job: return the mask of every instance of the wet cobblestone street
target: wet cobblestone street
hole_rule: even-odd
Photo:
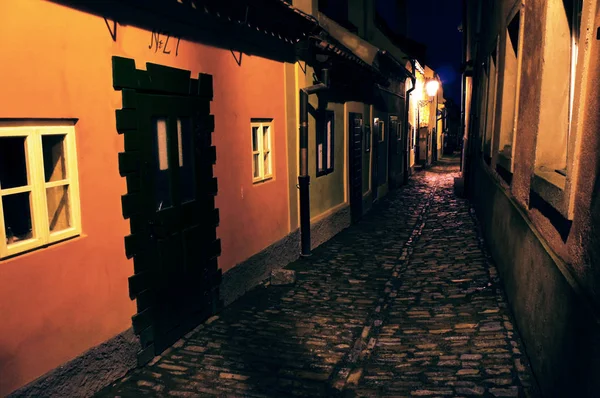
[[[533,397],[537,395],[524,351],[513,324],[496,270],[487,255],[468,202],[453,195],[453,178],[459,173],[456,161],[442,161],[436,166],[413,176],[409,184],[384,197],[361,222],[347,229],[314,251],[313,256],[299,260],[287,267],[297,272],[297,283],[291,287],[260,286],[193,331],[145,367],[137,369],[98,394],[103,397],[160,396],[240,396],[263,397],[304,396],[462,396]]]

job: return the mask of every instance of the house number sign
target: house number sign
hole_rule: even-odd
[[[178,52],[180,41],[180,37],[176,37],[153,30],[151,33],[151,38],[150,43],[148,47],[150,50],[154,49],[154,53],[161,51],[165,54],[169,55],[173,53],[176,56],[178,56]]]

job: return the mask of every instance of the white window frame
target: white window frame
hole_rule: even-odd
[[[26,170],[28,179],[28,185],[14,188],[4,189],[0,186],[0,259],[28,251],[67,239],[81,234],[81,219],[75,130],[73,125],[54,126],[0,126],[0,137],[25,137]],[[8,245],[5,231],[3,201],[3,196],[31,191],[30,202],[31,221],[33,238]],[[42,136],[48,135],[65,135],[64,146],[66,178],[58,181],[45,182]],[[72,227],[51,233],[49,227],[46,188],[69,186],[68,196],[69,200],[69,223]]]
[[[335,168],[335,160],[334,156],[335,142],[335,120],[336,118],[334,110],[321,110],[318,117],[321,118],[320,122],[316,123],[317,127],[316,140],[316,176],[319,177],[333,173]]]
[[[386,122],[382,119],[378,119],[379,131],[379,136],[378,138],[380,143],[384,142],[386,137],[385,136],[385,128]]]
[[[252,166],[252,173],[253,183],[259,183],[273,178],[273,137],[274,133],[273,122],[272,120],[263,119],[259,121],[253,119],[250,130],[251,140]],[[258,141],[257,146],[258,150],[254,151],[254,139],[252,131],[256,126],[258,129],[257,139]],[[258,177],[255,177],[255,166],[254,159],[255,155],[259,155],[259,170]],[[263,128],[268,127],[268,144],[265,148],[263,136]],[[265,173],[264,166],[264,157],[268,156],[269,169],[270,173]]]

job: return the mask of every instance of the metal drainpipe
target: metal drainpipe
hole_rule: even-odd
[[[409,138],[409,130],[408,132],[409,121],[410,95],[416,87],[415,65],[415,61],[411,59],[412,73],[409,77],[411,78],[412,86],[409,90],[406,91],[405,104],[405,118],[404,122],[405,126],[404,131],[404,141],[405,145],[404,150],[404,168],[403,183],[407,185],[409,175],[408,171],[410,166],[409,152],[410,152],[408,136]]]
[[[314,85],[307,87],[301,89],[299,94],[300,102],[299,127],[299,158],[300,174],[298,177],[298,187],[300,191],[300,223],[301,245],[301,256],[311,256],[310,217],[310,197],[309,193],[310,177],[308,171],[308,103],[309,95],[329,88],[329,69],[322,69],[321,81]]]

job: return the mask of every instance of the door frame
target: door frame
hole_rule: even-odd
[[[217,190],[217,181],[213,174],[213,166],[216,162],[216,149],[212,144],[212,133],[214,129],[214,116],[210,114],[210,102],[213,96],[212,75],[199,74],[196,79],[191,77],[191,72],[146,62],[146,70],[137,70],[133,59],[114,56],[112,60],[113,88],[122,91],[122,109],[116,110],[116,131],[124,137],[125,151],[118,154],[120,175],[127,180],[127,194],[122,196],[122,215],[130,221],[130,234],[124,238],[126,257],[133,260],[134,275],[128,277],[130,298],[137,300],[137,313],[131,317],[134,333],[140,337],[141,349],[137,356],[139,366],[145,364],[198,324],[212,315],[223,305],[218,297],[222,273],[218,266],[217,259],[221,252],[220,240],[216,238],[216,229],[219,223],[219,213],[214,200]],[[169,103],[165,131],[168,165],[167,175],[175,177],[170,180],[170,194],[177,208],[170,210],[170,216],[155,207],[156,200],[155,187],[151,174],[155,174],[160,155],[148,155],[156,150],[154,138],[159,135],[158,130],[154,131],[152,117],[163,117],[154,113],[154,100]],[[191,120],[193,172],[196,193],[191,202],[179,200],[173,189],[183,189],[177,183],[181,170],[172,171],[173,166],[182,167],[181,153],[177,146],[184,129],[171,119],[179,112],[174,105],[175,98],[182,101],[192,101],[187,111]],[[189,226],[183,221],[191,218],[193,225]]]

